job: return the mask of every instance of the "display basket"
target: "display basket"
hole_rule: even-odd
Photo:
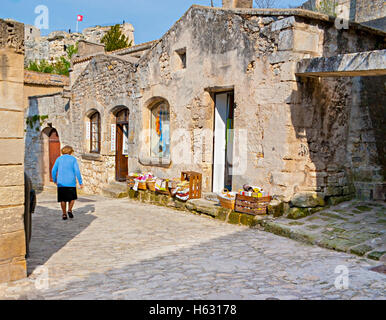
[[[222,197],[218,195],[218,199],[221,206],[221,207],[233,210],[235,209],[235,199],[229,199]]]

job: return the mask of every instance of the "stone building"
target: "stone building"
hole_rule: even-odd
[[[23,115],[24,109],[23,105],[24,35],[24,24],[0,20],[0,282],[16,280],[26,277],[26,265],[25,256],[26,252],[24,228],[24,166]]]
[[[86,28],[80,33],[70,33],[63,31],[56,31],[52,32],[47,36],[41,36],[40,30],[35,27],[30,25],[25,25],[25,65],[28,65],[32,61],[38,61],[45,60],[49,61],[54,60],[62,56],[66,55],[66,47],[76,44],[79,40],[84,40],[92,42],[100,43],[102,38],[109,30],[111,26],[99,26]],[[128,23],[120,24],[122,33],[128,38],[129,43],[131,42],[134,46],[134,27]]]
[[[71,144],[81,164],[86,192],[99,193],[125,178],[128,173],[136,171],[147,172],[166,178],[179,177],[182,170],[193,170],[203,173],[203,189],[207,192],[217,192],[226,187],[236,190],[246,183],[259,186],[286,202],[298,194],[315,194],[322,200],[339,197],[347,198],[356,193],[363,198],[384,199],[385,156],[384,132],[385,102],[384,86],[385,78],[385,33],[351,21],[349,30],[337,30],[331,17],[310,11],[295,9],[284,10],[252,9],[252,1],[242,1],[243,8],[235,8],[237,2],[224,2],[224,8],[213,8],[193,5],[162,38],[156,41],[107,54],[93,43],[84,42],[84,49],[72,63],[69,103],[61,96],[35,98],[30,101],[37,112],[56,103],[55,109],[43,123],[41,133],[50,125],[57,130],[61,144]],[[319,62],[326,67],[330,61],[343,63],[332,63],[333,68],[328,72],[321,68],[309,71],[313,64]],[[368,63],[344,63],[344,61],[362,61],[367,59]]]
[[[364,24],[368,26],[380,29],[386,32],[386,6],[384,0],[329,0],[336,4],[344,5],[348,8],[350,20]],[[310,0],[302,5],[303,8],[309,10],[317,10],[317,6],[319,5],[322,0]]]

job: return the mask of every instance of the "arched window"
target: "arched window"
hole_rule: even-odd
[[[90,119],[90,152],[93,153],[100,153],[100,142],[101,138],[100,129],[100,116],[99,112],[95,112],[89,117]]]
[[[151,147],[150,153],[152,157],[166,158],[170,157],[170,120],[169,107],[166,102],[160,102],[154,106],[151,110],[151,125],[150,123],[151,130],[150,149]]]

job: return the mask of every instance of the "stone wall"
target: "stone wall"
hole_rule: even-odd
[[[84,171],[86,191],[98,193],[104,185],[115,180],[115,152],[111,151],[111,124],[115,123],[114,112],[123,107],[130,110],[129,171],[151,172],[160,177],[171,178],[180,176],[181,171],[192,170],[203,173],[203,191],[212,191],[214,97],[217,92],[233,90],[235,97],[235,128],[247,130],[235,136],[234,146],[246,146],[246,153],[235,149],[235,154],[245,166],[245,170],[233,176],[233,189],[237,190],[245,183],[256,185],[288,202],[296,193],[311,193],[330,198],[351,196],[366,170],[371,170],[370,183],[380,183],[385,179],[377,174],[382,166],[382,121],[374,121],[364,127],[356,115],[365,111],[375,118],[380,116],[377,99],[383,98],[374,93],[382,88],[382,79],[375,77],[373,90],[356,78],[299,79],[295,75],[296,64],[301,59],[381,49],[385,47],[384,35],[353,24],[349,30],[337,30],[331,20],[315,13],[286,10],[279,11],[233,10],[193,6],[175,25],[140,58],[138,63],[110,55],[90,56],[72,86],[72,99],[69,116],[72,134],[71,141]],[[151,159],[148,132],[151,106],[162,99],[170,105],[171,159]],[[102,149],[100,155],[88,155],[89,142],[85,137],[85,123],[90,110],[100,111],[102,122]],[[355,167],[358,152],[362,153],[358,171]],[[181,51],[186,54],[186,66],[181,65]]]
[[[203,189],[210,192],[212,175],[213,125],[213,92],[234,88],[236,108],[235,127],[248,129],[247,138],[248,151],[246,156],[247,170],[242,174],[234,176],[233,189],[238,189],[245,183],[261,186],[272,194],[281,196],[287,201],[295,194],[301,192],[316,192],[329,197],[348,195],[353,192],[349,176],[350,172],[346,169],[348,136],[352,83],[351,79],[332,79],[303,83],[296,78],[294,73],[296,62],[304,58],[318,56],[333,56],[337,54],[379,49],[384,45],[384,37],[364,33],[354,28],[347,31],[338,31],[331,22],[311,19],[300,15],[291,16],[289,12],[273,13],[269,16],[260,16],[252,11],[243,14],[215,9],[211,10],[194,8],[162,38],[145,59],[141,59],[138,71],[141,95],[138,103],[143,111],[144,126],[147,121],[145,115],[152,97],[161,97],[167,100],[171,108],[171,130],[188,129],[189,134],[184,145],[189,162],[180,163],[174,162],[167,168],[155,165],[141,166],[141,171],[151,171],[158,175],[166,177],[178,177],[182,170],[195,170],[203,173]],[[176,51],[186,47],[187,67],[181,71],[176,67]],[[236,137],[235,145],[243,144],[242,137]],[[148,147],[145,142],[142,146],[141,154],[145,154]],[[201,144],[202,135],[207,138],[205,148]],[[179,148],[175,146],[171,152],[173,157]],[[194,163],[193,159],[208,159]]]
[[[384,0],[331,0],[338,4],[346,5],[349,9],[350,15],[350,20],[352,20],[376,28],[386,31],[386,6]],[[304,9],[316,11],[319,4],[322,0],[310,0],[301,5]]]
[[[24,157],[23,128],[23,87],[24,75],[23,71],[24,55],[24,24],[0,20],[0,137],[0,253],[0,282],[4,282],[16,280],[26,277],[26,263],[25,256],[26,252],[24,222],[24,175],[23,171]]]
[[[103,186],[115,180],[115,151],[111,151],[111,125],[116,123],[114,113],[121,108],[129,108],[130,135],[140,134],[136,132],[139,120],[139,112],[135,99],[137,90],[133,63],[124,59],[110,55],[99,55],[91,59],[72,86],[72,98],[70,112],[71,126],[73,134],[71,144],[75,150],[75,156],[79,159],[84,181],[85,192],[100,193]],[[101,151],[99,155],[90,154],[89,143],[85,136],[87,116],[92,110],[99,111],[101,118]],[[131,142],[129,152],[129,162],[134,163],[138,162],[136,145]]]
[[[72,143],[72,134],[69,114],[70,108],[69,99],[63,97],[61,92],[48,95],[29,97],[29,107],[26,111],[24,116],[25,132],[25,170],[32,180],[33,186],[36,190],[42,190],[44,185],[48,184],[49,171],[48,160],[48,135],[51,129],[55,128],[58,133],[61,145],[62,146]],[[39,119],[31,124],[27,124],[27,118],[33,119],[35,116],[49,117],[45,119]]]

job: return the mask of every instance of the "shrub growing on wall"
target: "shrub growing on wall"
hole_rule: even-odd
[[[73,55],[78,52],[78,46],[71,45],[66,48],[66,52],[67,56],[63,56],[59,58],[53,62],[49,62],[45,60],[37,61],[30,62],[27,68],[27,70],[39,72],[56,74],[69,76],[69,69],[71,65],[70,61]]]

